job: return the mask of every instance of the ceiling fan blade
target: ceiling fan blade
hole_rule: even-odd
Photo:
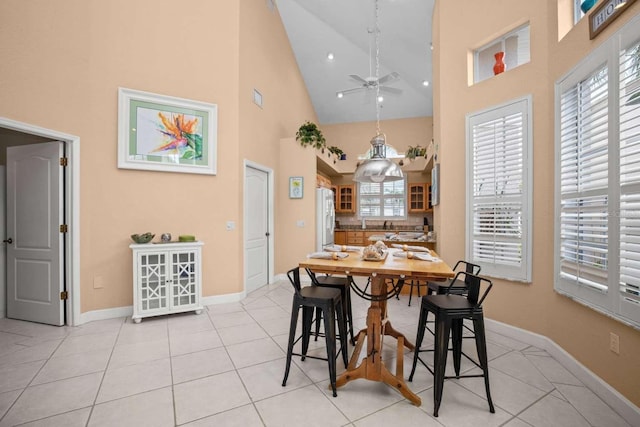
[[[351,74],[353,75],[349,75],[350,78],[360,83],[366,84],[368,82],[365,79],[357,75]]]
[[[379,90],[382,92],[384,92],[394,94],[401,94],[402,92],[402,90],[397,88],[384,86],[379,86]]]
[[[359,87],[357,88],[353,88],[336,92],[336,96],[337,95],[341,92],[344,96],[345,95],[359,91],[365,90],[365,88],[363,87]]]
[[[383,84],[394,81],[399,79],[400,75],[396,72],[392,72],[382,77],[378,80],[378,84]]]

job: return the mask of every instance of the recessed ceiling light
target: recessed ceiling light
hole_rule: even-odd
[[[422,82],[423,86],[427,87],[428,85],[429,87],[429,81],[425,80]]]
[[[330,60],[330,61],[334,59],[334,54],[331,52],[330,51],[327,55],[327,59]]]
[[[430,43],[430,50],[433,50],[433,45],[434,44]]]
[[[378,96],[377,100],[379,101],[377,102],[381,102],[380,103],[384,101],[384,98],[381,94],[380,96]]]
[[[342,92],[338,92],[337,95],[338,98],[343,98],[343,94]]]

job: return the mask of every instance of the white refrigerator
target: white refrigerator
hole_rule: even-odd
[[[328,245],[332,245],[334,241],[335,213],[334,200],[334,194],[332,190],[324,188],[318,188],[316,192],[316,250],[321,251]]]

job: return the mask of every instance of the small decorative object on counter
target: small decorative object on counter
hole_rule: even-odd
[[[149,232],[145,232],[147,233],[139,234],[133,234],[132,233],[131,238],[135,243],[142,244],[150,242],[154,237],[156,235]]]
[[[191,242],[195,241],[195,236],[191,235],[180,235],[177,239],[181,242]]]
[[[595,4],[596,2],[596,0],[586,0],[581,3],[580,7],[582,11],[582,12],[586,14]]]
[[[161,236],[161,241],[165,243],[167,243],[171,241],[171,234],[169,233],[163,233]]]

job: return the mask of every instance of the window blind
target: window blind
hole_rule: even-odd
[[[528,100],[522,100],[517,102],[470,116],[468,120],[469,130],[470,169],[469,188],[470,226],[468,232],[468,258],[481,265],[484,271],[491,275],[518,280],[530,280],[527,239],[528,239],[527,223],[529,214],[528,170],[529,170],[527,149],[528,139]]]
[[[379,183],[359,183],[358,190],[359,198],[358,209],[361,217],[385,218],[390,217],[404,217],[406,214],[406,203],[405,199],[406,187],[406,180],[402,180]]]
[[[620,116],[619,120],[620,182],[620,265],[619,282],[621,297],[625,301],[636,305],[640,304],[640,42],[627,49],[623,49],[620,53]]]
[[[601,291],[607,291],[608,233],[608,83],[606,66],[602,66],[596,71],[564,92],[561,97],[560,138],[560,175],[561,179],[560,240],[560,275],[565,279]]]

